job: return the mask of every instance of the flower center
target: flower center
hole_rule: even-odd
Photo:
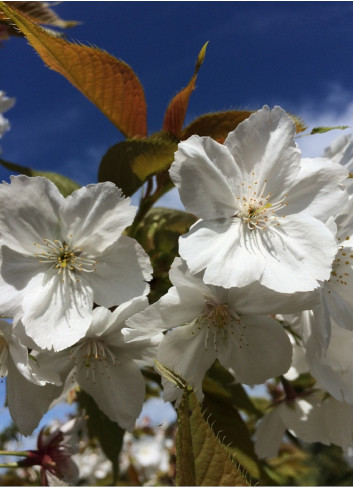
[[[82,272],[92,272],[96,270],[95,266],[97,262],[79,247],[68,244],[66,241],[43,239],[43,244],[35,243],[33,244],[41,249],[40,253],[35,253],[36,257],[40,258],[39,263],[48,263],[50,268],[56,269],[58,274],[63,276],[63,281],[66,276],[72,278],[75,277],[78,282],[77,273]]]
[[[9,350],[8,345],[3,335],[0,332],[0,377],[2,378],[7,376],[8,372],[8,360]]]
[[[103,340],[94,338],[87,338],[80,341],[77,345],[72,348],[70,355],[75,362],[76,372],[82,368],[86,368],[86,377],[91,379],[92,383],[96,383],[96,369],[98,369],[100,374],[104,373],[110,379],[108,364],[115,366],[119,365],[117,358]]]
[[[265,230],[268,226],[277,225],[281,225],[278,221],[279,216],[285,219],[286,215],[278,216],[277,212],[289,204],[285,201],[271,202],[271,193],[266,192],[267,181],[265,178],[262,188],[260,189],[254,172],[252,172],[250,182],[242,182],[241,187],[242,190],[241,195],[236,197],[237,203],[239,209],[234,217],[240,218],[247,226],[249,230],[260,229]],[[284,197],[288,197],[286,193]]]
[[[236,335],[238,346],[242,348],[244,341],[244,331],[246,327],[237,314],[229,310],[228,304],[215,304],[207,300],[204,314],[197,318],[194,322],[195,327],[192,334],[197,334],[202,328],[207,328],[204,345],[206,350],[208,350],[210,342],[217,354],[219,350],[218,346],[223,344],[227,341],[228,335]]]

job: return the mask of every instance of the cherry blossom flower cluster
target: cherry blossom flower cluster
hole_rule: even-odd
[[[353,145],[349,138],[342,138],[320,158],[302,158],[295,140],[295,124],[280,107],[265,107],[240,124],[221,145],[208,137],[193,136],[180,144],[169,172],[186,210],[200,218],[179,241],[179,255],[171,266],[170,277],[173,286],[164,297],[130,320],[136,326],[147,322],[167,329],[158,351],[157,360],[189,381],[202,401],[202,382],[207,371],[216,359],[234,375],[235,381],[246,384],[259,384],[272,377],[287,376],[294,378],[302,372],[309,372],[317,381],[313,389],[298,393],[288,386],[274,401],[256,431],[256,452],[261,457],[275,456],[286,429],[303,440],[337,444],[345,449],[353,445],[353,362],[351,353],[353,322],[352,281],[353,249],[350,244],[353,236],[353,218],[349,167],[353,164]],[[173,384],[164,380],[164,398],[170,401],[180,402],[182,392]]]
[[[289,429],[304,440],[338,444],[346,448],[353,445],[353,362],[351,352],[353,337],[352,269],[353,261],[353,235],[352,190],[349,184],[352,142],[346,141],[323,157],[311,159],[303,158],[295,141],[295,124],[282,108],[265,106],[239,125],[222,144],[208,137],[193,136],[180,143],[170,170],[170,176],[178,190],[186,211],[196,215],[199,219],[179,241],[179,257],[175,258],[170,271],[171,289],[151,306],[147,298],[152,269],[148,256],[137,241],[123,233],[134,221],[136,210],[113,183],[107,182],[83,187],[64,198],[55,185],[45,178],[20,175],[0,185],[0,315],[13,321],[0,321],[0,375],[6,377],[9,412],[22,434],[29,435],[47,411],[77,385],[93,397],[102,411],[123,428],[131,431],[141,410],[145,395],[145,382],[139,367],[153,364],[155,358],[188,382],[202,401],[202,380],[216,359],[233,374],[236,382],[253,385],[281,375],[294,375],[308,370],[318,382],[315,390],[299,394],[283,392],[257,429],[256,449],[260,457],[272,456],[276,451],[285,430]],[[183,392],[169,381],[163,380],[165,400],[179,403]],[[342,425],[342,431],[332,427],[332,418]],[[273,444],[269,443],[269,430],[274,430]]]
[[[10,184],[4,183],[0,186],[1,214],[1,251],[0,308],[3,316],[14,318],[12,325],[5,321],[0,324],[2,335],[2,376],[8,375],[7,394],[10,413],[21,432],[26,435],[31,433],[49,407],[77,384],[94,398],[104,413],[124,428],[131,430],[141,410],[145,393],[145,386],[138,362],[153,363],[153,353],[157,343],[152,337],[147,340],[135,340],[125,326],[125,319],[148,306],[147,294],[152,271],[148,256],[136,241],[122,234],[125,228],[132,223],[136,210],[113,183],[109,182],[83,187],[65,199],[55,185],[42,177],[31,178],[21,175],[12,178]]]

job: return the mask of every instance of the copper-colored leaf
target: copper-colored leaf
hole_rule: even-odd
[[[240,123],[249,117],[254,111],[249,111],[234,110],[229,111],[205,114],[196,119],[185,128],[182,132],[180,139],[184,140],[195,134],[202,136],[207,136],[211,137],[220,143],[223,143],[229,132],[233,131],[237,126]],[[303,122],[295,116],[288,114],[295,123],[297,133],[304,131],[306,127]]]
[[[308,128],[307,127],[302,119],[294,115],[288,113],[288,114],[293,120],[295,124],[296,128],[296,132],[299,133],[304,131]]]
[[[79,23],[75,21],[67,21],[60,18],[55,11],[50,8],[50,4],[46,2],[42,1],[7,1],[6,4],[12,8],[19,10],[25,14],[29,17],[34,21],[40,24],[50,25],[55,27],[66,28],[73,27]]]
[[[188,85],[183,89],[172,99],[166,111],[162,129],[178,138],[180,138],[181,133],[187,109],[190,96],[195,87],[196,80],[198,72],[204,60],[208,41],[202,48],[198,56],[194,73]]]
[[[106,52],[97,48],[69,42],[63,39],[51,35],[20,12],[8,6],[4,2],[0,2],[0,8],[17,26],[25,35],[30,43],[49,67],[63,75],[106,115],[117,128],[127,137],[137,137],[144,138],[147,134],[147,126],[146,105],[143,88],[134,71],[125,63],[117,59]]]
[[[201,116],[195,120],[183,130],[181,137],[182,141],[195,134],[201,136],[209,136],[222,144],[229,133],[236,128],[238,124],[248,118],[253,112],[251,111],[243,111],[233,110],[235,111],[230,111],[206,114]]]

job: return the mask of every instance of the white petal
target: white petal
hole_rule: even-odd
[[[47,383],[58,385],[62,385],[69,375],[74,366],[74,361],[70,354],[70,350],[64,350],[57,352],[46,350],[36,351],[34,350],[30,353],[33,360],[31,364],[32,369],[35,374],[46,380]],[[61,382],[56,382],[58,377]]]
[[[169,275],[171,282],[176,285],[170,288],[168,292],[155,303],[151,305],[141,312],[136,314],[127,320],[127,325],[137,331],[132,334],[142,338],[146,338],[155,333],[192,322],[197,317],[204,313],[207,299],[213,302],[217,302],[217,287],[208,286],[202,281],[202,277],[193,275],[188,270],[185,262],[179,258],[176,258],[171,267]]]
[[[188,291],[188,293],[191,289],[195,289],[198,294],[206,295],[210,293],[211,288],[203,283],[202,277],[197,275],[193,275],[188,268],[185,261],[178,257],[176,257],[173,262],[170,269],[169,276],[170,280],[174,286],[176,286],[180,294],[184,288],[190,289]]]
[[[172,370],[193,386],[196,394],[200,401],[203,397],[202,388],[202,382],[205,374],[216,359],[215,351],[211,348],[207,350],[205,347],[205,343],[207,328],[203,328],[195,332],[196,328],[194,324],[176,328],[166,334],[159,348],[157,359],[161,364]]]
[[[151,305],[141,312],[134,315],[127,319],[126,324],[127,327],[125,331],[125,335],[126,341],[143,340],[149,339],[155,335],[157,335],[170,327],[175,326],[174,321],[165,321],[160,312],[160,301],[159,301]]]
[[[101,255],[97,259],[96,271],[90,274],[90,285],[93,289],[94,301],[101,306],[110,307],[119,304],[137,296],[143,295],[147,295],[149,291],[149,286],[147,282],[152,279],[152,269],[148,255],[138,243],[133,239],[126,236],[121,236],[119,240]]]
[[[342,328],[353,330],[353,304],[352,289],[351,284],[352,280],[350,279],[348,284],[342,286],[341,290],[336,290],[339,288],[329,287],[329,292],[325,286],[325,299],[329,313],[330,317]],[[330,280],[331,283],[334,278]],[[351,272],[350,276],[353,274]]]
[[[73,282],[69,280],[62,281],[58,273],[54,272],[51,276],[39,274],[29,283],[23,303],[24,313],[22,319],[26,332],[40,348],[47,349],[61,350],[72,345],[85,335],[91,321],[93,301],[91,287],[81,282]]]
[[[329,344],[331,332],[331,319],[326,302],[323,298],[320,303],[314,307],[311,311],[304,311],[300,314],[301,330],[299,333],[304,341],[306,350],[310,355],[321,357],[326,351]]]
[[[282,220],[280,225],[269,229],[262,233],[258,232],[258,241],[260,250],[265,258],[267,263],[260,282],[267,287],[283,293],[287,293],[311,291],[319,287],[319,281],[327,280],[330,276],[332,263],[337,251],[337,245],[334,237],[325,225],[320,221],[308,215],[302,213],[298,215],[289,215]]]
[[[181,288],[172,287],[165,296],[162,297],[158,302],[159,312],[165,324],[165,330],[176,326],[186,324],[190,322],[196,317],[200,316],[204,312],[207,299],[211,297],[210,293],[204,296],[200,294],[199,290],[191,286],[188,288],[185,287]]]
[[[11,249],[6,246],[2,246],[0,250],[1,258],[0,291],[0,307],[3,315],[13,316],[22,310],[21,305],[25,292],[26,288],[35,275],[45,268],[38,262],[38,258],[25,255]]]
[[[76,246],[81,246],[86,251],[102,252],[119,238],[123,230],[132,223],[136,212],[136,208],[130,205],[130,199],[123,196],[122,191],[110,182],[105,182],[80,188],[67,197],[64,205],[62,209],[62,214],[65,224],[65,232],[68,237],[72,233]]]
[[[39,386],[30,382],[21,375],[13,363],[9,362],[9,372],[7,380],[7,397],[9,410],[12,418],[21,433],[26,436],[30,435],[39,423],[42,417],[48,410],[51,403],[60,393],[63,388],[48,384],[44,386]]]
[[[279,293],[264,286],[257,282],[255,282],[249,285],[239,288],[232,288],[228,289],[228,299],[227,301],[230,305],[232,310],[240,315],[258,314],[267,315],[280,313],[284,314],[295,313],[299,311],[313,308],[320,300],[320,294],[316,291],[303,293],[299,292],[290,294]]]
[[[292,356],[292,347],[289,339],[283,328],[277,321],[265,316],[245,316],[241,318],[242,324],[237,327],[240,329],[233,332],[229,331],[224,346],[225,349],[219,353],[218,357],[222,365],[233,370],[237,379],[240,383],[255,384],[261,383],[269,379],[286,373],[291,364]]]
[[[86,333],[86,337],[96,337],[103,336],[108,328],[110,328],[111,324],[114,322],[112,316],[112,312],[108,309],[104,307],[95,307],[92,312],[92,320],[90,325]],[[122,336],[120,331],[122,327],[117,328],[119,336]]]
[[[283,189],[287,188],[299,171],[300,157],[300,152],[295,142],[295,125],[292,119],[288,117],[284,110],[279,107],[275,107],[271,110],[266,106],[238,125],[236,129],[229,134],[224,144],[230,151],[243,176],[251,175],[253,171],[260,185],[266,182],[266,193],[270,192],[274,198],[283,195]]]
[[[345,206],[344,205],[341,209],[335,220],[337,227],[337,236],[340,241],[342,241],[342,244],[348,247],[352,247],[353,245],[352,239],[353,235],[353,199],[349,199]]]
[[[83,366],[76,376],[80,387],[93,397],[101,411],[122,428],[132,431],[134,427],[135,422],[141,411],[145,395],[145,383],[141,373],[138,367],[132,360],[125,356],[121,355],[118,357],[119,364],[114,366],[111,362],[107,362],[99,368],[99,365],[95,370],[95,382],[85,373],[86,367]]]
[[[351,404],[338,402],[336,399],[328,398],[324,404],[323,408],[325,412],[325,431],[327,431],[330,442],[341,447],[345,450],[352,446],[353,424],[353,412]]]
[[[281,293],[309,292],[319,287],[319,280],[326,280],[330,275],[332,262],[337,251],[336,239],[322,222],[308,215],[302,214],[283,218],[279,226],[270,227],[265,230],[249,230],[247,226],[238,219],[230,220],[200,221],[193,225],[189,232],[179,239],[179,253],[186,261],[192,273],[197,273],[205,269],[203,279],[205,283],[226,287],[242,287],[257,281],[268,288]],[[325,248],[321,246],[325,241]]]
[[[350,403],[353,403],[353,393],[352,389],[353,375],[352,349],[353,343],[353,332],[339,327],[333,323],[331,333],[331,339],[326,354],[321,356],[313,350],[310,343],[307,348],[307,357],[311,373],[316,379],[320,386],[326,390],[334,397],[338,400]]]
[[[260,279],[266,263],[265,259],[256,249],[256,243],[249,231],[243,232],[247,227],[238,219],[228,220],[200,221],[193,225],[188,233],[180,237],[179,244],[179,253],[185,260],[192,273],[197,273],[205,269],[203,279],[205,283],[226,287],[242,287]]]
[[[21,253],[33,253],[33,242],[40,242],[45,238],[52,238],[53,230],[58,229],[60,220],[59,215],[59,210],[60,206],[64,200],[57,187],[47,179],[40,177],[27,177],[23,175],[11,177],[11,184],[3,183],[0,186],[0,213],[1,231],[0,233],[2,241],[11,248]]]
[[[229,217],[234,214],[236,208],[232,188],[235,183],[238,187],[241,176],[239,171],[226,147],[207,137],[192,136],[187,140],[179,143],[178,150],[175,154],[175,160],[170,169],[170,176],[179,191],[181,200],[188,211],[202,218],[209,219]]]
[[[310,396],[304,399],[296,399],[293,405],[282,404],[280,413],[282,421],[288,429],[294,432],[296,436],[309,443],[316,442],[320,442],[326,444],[331,444],[327,434],[323,428],[324,424],[324,412],[319,403],[315,400],[314,396]]]
[[[255,451],[259,458],[272,458],[276,456],[283,437],[286,429],[286,427],[281,420],[278,408],[274,408],[269,413],[264,416],[256,430],[255,436],[256,438],[254,447]]]
[[[62,383],[57,373],[52,371],[42,372],[38,369],[38,365],[33,360],[29,363],[28,351],[27,347],[23,346],[15,335],[13,333],[8,342],[9,352],[11,360],[21,375],[34,384],[43,386],[47,383],[52,383],[58,385]]]
[[[342,208],[348,200],[348,196],[342,183],[345,183],[348,172],[342,166],[324,158],[316,158],[314,159],[302,159],[300,172],[295,180],[287,191],[288,195],[287,199],[288,203],[286,210],[287,215],[303,211],[325,222],[331,216],[335,216]]]
[[[140,296],[124,303],[117,307],[111,314],[108,326],[104,332],[104,340],[111,345],[118,346],[124,345],[127,340],[126,329],[126,324],[130,317],[146,309],[148,305],[148,299],[144,296]],[[94,314],[94,323],[97,323],[97,318]],[[129,336],[130,341],[132,341],[132,336]]]
[[[329,159],[336,163],[346,166],[351,162],[353,163],[353,155],[352,134],[346,134],[341,136],[340,136],[331,143],[329,147],[325,148],[324,156]]]

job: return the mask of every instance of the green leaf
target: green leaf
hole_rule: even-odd
[[[110,181],[116,184],[120,188],[126,196],[130,196],[143,185],[143,181],[138,178],[132,170],[131,163],[134,157],[133,149],[134,145],[134,141],[124,141],[111,147],[103,157],[98,172],[98,182]]]
[[[262,417],[262,412],[257,409],[254,405],[241,384],[236,382],[234,378],[229,371],[222,366],[218,360],[216,360],[205,376],[203,384],[203,390],[207,395],[218,398],[224,402],[231,403],[238,408],[248,413],[257,417],[257,418]]]
[[[103,451],[107,457],[113,464],[113,479],[115,484],[118,478],[118,458],[121,450],[125,431],[116,423],[112,421],[103,413],[100,410],[92,397],[83,391],[79,391],[77,394],[77,398],[79,406],[84,409],[88,417],[87,425],[90,438],[97,437]]]
[[[104,156],[101,162],[98,175],[98,181],[110,181],[114,183],[123,190],[124,194],[130,196],[141,186],[148,177],[169,167],[173,160],[177,145],[175,141],[165,136],[156,135],[145,139],[132,139],[121,142],[111,147]]]
[[[263,465],[256,456],[250,434],[251,426],[255,424],[258,418],[263,416],[262,412],[255,406],[247,395],[242,385],[236,382],[233,376],[216,360],[211,368],[209,369],[203,382],[203,391],[205,395],[202,405],[206,415],[209,413],[207,420],[211,426],[215,434],[221,433],[223,441],[237,462],[249,473],[251,477],[259,481],[263,484],[272,485],[273,482],[265,471]],[[239,414],[238,410],[247,412],[247,422],[244,421],[243,417]]]
[[[198,219],[196,217],[184,211],[180,210],[161,207],[154,207],[148,212],[139,225],[137,232],[137,239],[146,251],[158,250],[156,239],[162,244],[162,249],[158,251],[169,251],[174,257],[177,253],[177,243],[179,236],[187,232],[192,224]],[[174,233],[174,244],[172,247],[168,237],[168,244],[164,249],[162,235],[167,232]]]
[[[133,154],[131,165],[133,171],[141,181],[145,181],[150,176],[169,168],[174,159],[174,154],[177,149],[177,141],[169,135],[161,133],[156,134],[143,140],[137,140],[131,141],[130,149]]]
[[[178,409],[178,428],[176,446],[177,450],[176,459],[176,484],[182,486],[244,486],[249,484],[239,467],[234,461],[230,453],[215,434],[203,415],[199,404],[194,392],[185,390],[183,397]]]
[[[186,381],[179,375],[167,367],[165,366],[156,359],[155,358],[154,363],[156,368],[160,375],[167,379],[170,382],[181,389],[186,389],[186,390],[190,389],[188,386]]]
[[[135,239],[139,242],[149,255],[151,260],[154,271],[154,278],[151,284],[151,292],[149,298],[151,302],[154,302],[167,292],[171,284],[169,280],[169,272],[171,264],[178,252],[178,240],[180,235],[186,233],[192,224],[196,221],[196,217],[183,211],[159,207],[153,207],[146,215],[139,224],[134,234]]]
[[[219,434],[222,438],[222,443],[226,445],[228,450],[233,456],[236,461],[255,479],[260,480],[261,476],[261,470],[259,461],[254,451],[252,441],[246,424],[236,409],[230,404],[228,404],[206,394],[201,404],[208,422],[215,434]]]
[[[76,190],[80,188],[80,185],[74,181],[60,174],[54,172],[42,171],[36,170],[13,163],[4,160],[0,158],[0,164],[9,170],[21,174],[26,175],[30,177],[41,176],[46,178],[54,183],[58,188],[64,197],[66,197]]]
[[[319,134],[327,132],[333,130],[337,129],[340,130],[344,130],[350,127],[348,126],[342,126],[326,127],[322,126],[324,127],[319,127],[313,128],[310,134]]]

